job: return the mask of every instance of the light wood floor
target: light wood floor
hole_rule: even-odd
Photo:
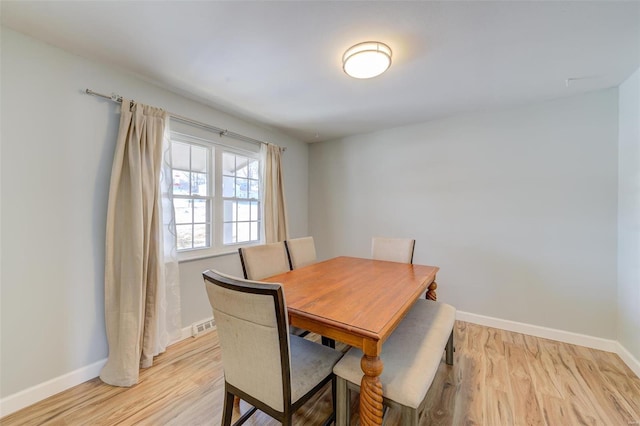
[[[455,329],[456,353],[451,367],[442,362],[436,377],[427,396],[428,401],[421,415],[421,425],[560,425],[588,425],[623,426],[640,424],[640,379],[614,354],[457,321]],[[6,417],[0,420],[1,425],[180,425],[220,425],[223,388],[221,357],[216,331],[195,339],[188,339],[173,346],[164,354],[158,357],[153,367],[142,371],[139,384],[131,388],[118,388],[105,385],[98,378],[87,382]],[[303,406],[296,415],[296,425],[318,425],[331,412],[329,388]],[[279,424],[258,411],[246,424],[256,426]],[[357,424],[357,396],[352,397],[352,425]],[[398,423],[397,413],[389,411],[384,423],[391,425]],[[243,402],[241,410],[247,409]]]

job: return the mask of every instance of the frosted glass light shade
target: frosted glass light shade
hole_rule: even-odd
[[[386,44],[379,42],[363,42],[353,46],[346,51],[343,56],[343,69],[345,73],[352,77],[362,79],[372,78],[381,74],[387,70],[391,64],[391,49]]]

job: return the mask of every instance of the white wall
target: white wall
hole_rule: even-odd
[[[619,87],[619,155],[618,244],[618,340],[636,359],[640,361],[640,68]]]
[[[0,397],[4,398],[26,389],[100,361],[107,357],[103,304],[104,234],[109,179],[119,117],[119,105],[81,93],[86,87],[109,95],[112,91],[184,116],[287,147],[284,157],[285,180],[292,236],[307,235],[308,146],[272,130],[248,123],[165,90],[114,68],[86,60],[17,33],[3,27],[1,59],[1,149],[2,239],[1,302]],[[211,316],[200,273],[210,267],[238,273],[240,265],[237,255],[232,255],[181,264],[183,325]]]
[[[369,257],[372,235],[417,238],[414,262],[440,266],[438,299],[451,303],[462,311],[609,339],[616,337],[617,201],[617,89],[495,112],[477,113],[311,145],[309,171],[310,193],[310,232],[316,239],[319,256],[325,258],[342,254]]]

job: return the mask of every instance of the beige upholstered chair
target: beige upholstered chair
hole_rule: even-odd
[[[415,239],[388,238],[374,237],[372,240],[372,254],[374,259],[392,261],[403,263],[413,263],[413,256],[415,245]],[[452,364],[454,348],[453,343],[453,331],[451,331],[449,339],[446,346],[446,358],[448,364]],[[427,310],[432,309],[431,306],[436,306],[431,303],[425,303],[425,299],[418,299],[414,305],[413,310],[423,309]]]
[[[286,425],[291,425],[293,413],[328,382],[332,380],[335,391],[335,378],[332,372],[333,367],[342,356],[340,352],[288,333],[287,309],[281,285],[238,279],[210,270],[203,273],[206,289],[215,319],[221,348],[225,383],[225,396],[222,425],[231,425],[234,395],[254,406],[252,410],[242,416],[235,424],[242,424],[257,408]]]
[[[314,241],[312,236],[286,240],[285,244],[287,251],[290,265],[292,270],[314,263],[317,261]]]
[[[258,280],[289,271],[290,269],[287,252],[284,242],[275,243],[239,248],[239,252],[245,279]]]
[[[412,263],[415,244],[415,239],[393,238],[373,237],[372,242],[372,258],[376,260],[381,260],[405,263]]]
[[[290,266],[292,270],[315,263],[317,260],[313,236],[299,238],[286,240],[285,245],[287,250]],[[335,341],[324,336],[321,336],[322,344],[330,347],[335,348]],[[294,327],[294,334],[301,335],[296,331],[300,329]]]
[[[284,242],[275,243],[239,248],[239,253],[243,270],[244,278],[251,280],[260,280],[275,275],[289,271],[290,267],[288,256]],[[291,333],[300,336],[304,336],[310,333],[306,330],[292,326],[290,329]]]

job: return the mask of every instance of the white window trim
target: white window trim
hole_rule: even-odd
[[[256,152],[202,138],[176,131],[170,131],[170,141],[182,142],[213,148],[213,157],[210,162],[208,174],[212,177],[213,184],[209,189],[212,194],[212,211],[213,217],[211,218],[212,230],[211,247],[190,249],[177,251],[178,262],[183,262],[222,256],[238,253],[238,248],[264,244],[264,194],[263,190],[264,158],[260,150]],[[226,152],[257,159],[260,165],[260,231],[260,239],[257,241],[227,244],[223,243],[224,227],[223,214],[222,179],[222,152]]]

